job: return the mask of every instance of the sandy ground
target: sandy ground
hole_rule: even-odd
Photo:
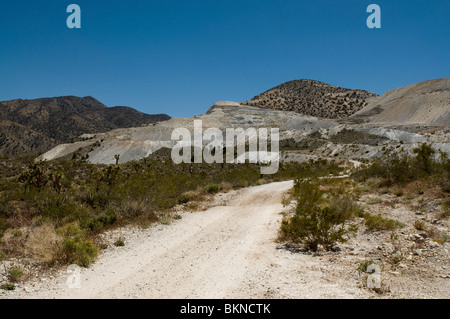
[[[429,248],[429,252],[438,253],[440,259],[420,267],[420,271],[428,274],[418,276],[414,263],[421,265],[420,260],[411,257],[409,264],[402,264],[396,270],[379,259],[383,272],[383,287],[388,287],[386,292],[380,295],[364,287],[364,278],[356,270],[359,263],[369,257],[376,261],[385,251],[388,234],[368,234],[363,232],[348,243],[340,245],[340,251],[314,254],[292,250],[275,241],[284,209],[281,203],[284,194],[293,186],[293,182],[282,182],[257,186],[217,195],[212,208],[199,212],[181,212],[181,218],[168,225],[158,225],[145,230],[130,228],[110,232],[105,235],[111,243],[120,236],[126,239],[125,247],[111,247],[105,250],[94,265],[80,271],[80,288],[69,287],[67,281],[74,274],[64,269],[54,276],[44,276],[30,281],[10,292],[0,291],[0,298],[221,298],[424,298],[450,298],[448,269],[448,247]],[[436,268],[431,271],[430,265]]]

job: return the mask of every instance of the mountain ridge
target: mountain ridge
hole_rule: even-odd
[[[165,114],[148,115],[129,107],[121,106],[109,108],[92,96],[81,97],[71,96],[62,96],[34,99],[18,99],[0,102],[0,155],[20,155],[28,153],[37,153],[45,151],[59,144],[71,142],[83,134],[99,133],[115,129],[150,124],[172,118]],[[39,144],[34,140],[39,135]]]

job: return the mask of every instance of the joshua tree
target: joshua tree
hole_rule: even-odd
[[[116,161],[116,166],[119,162],[120,156],[120,154],[116,154],[115,156],[114,154],[114,157]]]

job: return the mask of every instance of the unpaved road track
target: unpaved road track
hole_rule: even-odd
[[[171,225],[148,230],[146,238],[141,238],[141,242],[128,244],[125,250],[116,250],[114,254],[103,256],[92,266],[81,273],[81,289],[67,288],[66,280],[69,275],[63,274],[40,289],[34,290],[25,296],[35,298],[218,298],[233,297],[239,289],[257,256],[265,245],[272,245],[277,233],[282,206],[281,201],[283,194],[293,186],[292,182],[280,182],[245,189],[226,206],[214,207],[203,212],[186,213],[181,220]]]
[[[159,225],[146,230],[137,230],[132,237],[126,236],[128,244],[124,247],[109,249],[101,255],[94,265],[81,271],[81,288],[69,288],[67,284],[68,273],[62,272],[56,277],[14,292],[6,297],[13,298],[163,298],[169,299],[178,298],[318,298],[353,298],[363,297],[364,293],[357,289],[354,281],[345,267],[327,268],[328,262],[309,255],[292,253],[284,249],[279,249],[275,241],[282,217],[282,197],[293,185],[293,181],[288,181],[247,188],[227,194],[228,200],[224,206],[216,206],[203,212],[183,213],[181,219],[168,226]]]

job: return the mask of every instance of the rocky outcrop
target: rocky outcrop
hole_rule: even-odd
[[[293,111],[300,114],[332,119],[343,118],[350,116],[360,110],[367,105],[370,99],[376,97],[376,94],[361,90],[352,90],[326,84],[318,81],[308,80],[295,80],[280,85],[265,92],[242,104],[245,105],[269,109],[289,111]]]

